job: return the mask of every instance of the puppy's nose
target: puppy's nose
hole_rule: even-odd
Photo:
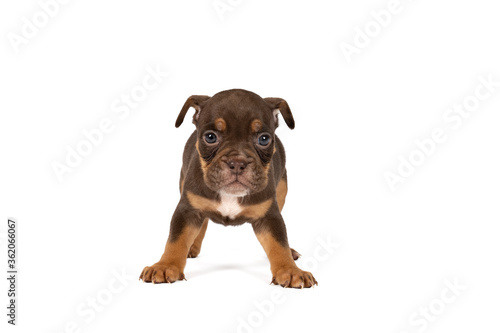
[[[239,174],[240,174],[244,171],[248,164],[248,163],[245,159],[241,158],[231,158],[227,160],[227,164],[232,173]]]

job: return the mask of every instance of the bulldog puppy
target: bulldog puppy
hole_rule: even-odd
[[[239,89],[221,91],[212,97],[196,95],[189,97],[180,111],[175,126],[181,125],[187,112],[191,107],[195,109],[193,121],[197,128],[185,144],[180,180],[181,197],[171,221],[170,232],[164,252],[160,260],[152,266],[145,267],[140,276],[144,282],[171,283],[185,278],[183,271],[188,258],[194,258],[199,254],[209,220],[226,226],[250,223],[270,262],[273,284],[294,288],[307,288],[318,284],[312,274],[298,268],[294,262],[300,255],[289,247],[285,224],[281,214],[287,192],[287,176],[285,166],[285,153],[283,145],[275,134],[279,112],[290,129],[294,129],[294,120],[287,102],[280,98],[263,98],[252,92]]]

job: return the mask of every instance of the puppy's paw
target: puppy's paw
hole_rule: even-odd
[[[155,265],[145,267],[142,272],[139,279],[145,282],[152,282],[153,284],[160,283],[173,283],[179,280],[186,280],[183,272],[177,267],[173,265],[164,264],[160,263],[153,264]]]
[[[285,288],[309,288],[313,286],[318,284],[314,277],[310,272],[304,271],[296,267],[289,267],[285,268],[281,268],[273,274],[273,279],[271,283],[278,285],[280,285]]]

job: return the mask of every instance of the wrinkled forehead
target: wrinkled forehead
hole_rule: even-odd
[[[233,97],[221,99],[214,96],[205,106],[200,114],[200,128],[204,131],[210,129],[215,129],[221,132],[242,134],[255,133],[265,131],[270,132],[274,132],[274,118],[272,109],[261,99],[243,98],[235,98]]]

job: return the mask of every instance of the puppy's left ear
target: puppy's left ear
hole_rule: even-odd
[[[193,107],[196,111],[193,117],[193,123],[196,124],[197,120],[198,120],[200,111],[201,111],[202,107],[209,98],[210,100],[210,96],[198,95],[193,95],[188,98],[182,108],[177,118],[175,125],[175,127],[179,127],[182,123],[187,112],[190,107]]]
[[[280,98],[264,98],[264,100],[273,110],[273,115],[275,118],[276,126],[278,126],[278,112],[280,112],[281,113],[283,118],[290,129],[294,129],[295,125],[294,119],[290,109],[287,102],[284,99]]]

